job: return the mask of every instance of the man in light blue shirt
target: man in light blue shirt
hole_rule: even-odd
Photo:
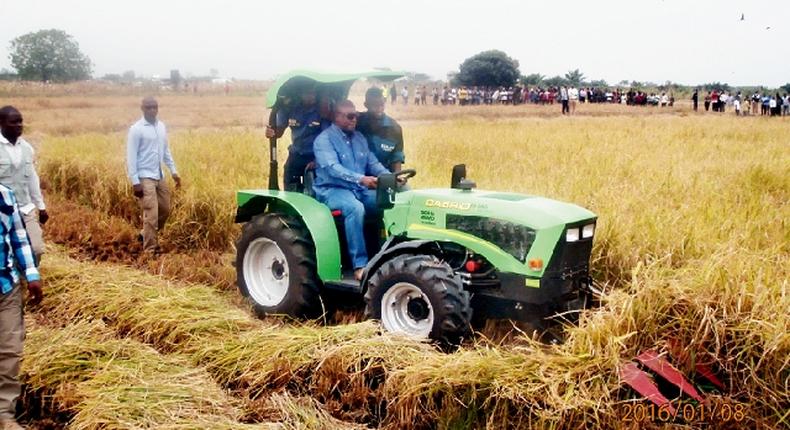
[[[317,168],[314,189],[317,199],[334,210],[340,210],[343,217],[346,238],[356,280],[360,280],[368,259],[363,230],[365,214],[376,214],[380,212],[376,204],[375,191],[378,175],[389,172],[369,149],[367,141],[361,133],[355,130],[358,116],[354,104],[347,99],[336,104],[333,124],[319,135],[314,142],[314,150]]]
[[[143,246],[146,251],[158,251],[157,232],[163,228],[170,212],[170,200],[171,194],[160,165],[164,163],[168,168],[176,184],[176,189],[180,188],[181,181],[169,148],[165,124],[157,120],[158,110],[158,102],[152,97],[147,97],[142,101],[141,108],[144,116],[130,127],[127,140],[127,172],[133,188],[133,193],[138,199],[143,211],[143,229],[141,234],[143,242]]]

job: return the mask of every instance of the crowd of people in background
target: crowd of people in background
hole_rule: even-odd
[[[755,92],[751,95],[743,94],[739,91],[733,94],[727,91],[708,91],[703,100],[704,111],[722,112],[722,113],[732,109],[736,115],[786,116],[790,114],[790,96],[786,93],[783,95],[779,93],[774,94]],[[694,110],[698,110],[699,93],[695,90],[692,96],[692,102]]]
[[[676,101],[673,92],[650,92],[632,89],[566,86],[555,87],[525,86],[503,87],[452,86],[404,85],[399,88],[394,82],[388,87],[383,88],[384,96],[391,104],[436,105],[487,105],[502,104],[507,105],[536,104],[540,105],[561,104],[563,114],[573,114],[577,104],[594,103],[607,103],[634,106],[646,106],[673,107]],[[738,115],[766,115],[777,116],[790,114],[790,97],[778,93],[774,95],[756,92],[751,95],[714,90],[708,91],[703,100],[704,111],[723,112],[732,110]],[[698,110],[699,91],[695,89],[692,99],[694,110]]]

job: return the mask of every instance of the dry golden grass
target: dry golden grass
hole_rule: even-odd
[[[746,405],[746,421],[710,424],[718,428],[785,428],[788,424],[790,353],[790,224],[790,155],[786,140],[790,126],[787,119],[737,118],[732,115],[652,114],[656,109],[589,106],[587,114],[571,118],[549,116],[556,107],[392,108],[395,118],[403,118],[408,166],[418,170],[413,187],[447,187],[451,165],[463,161],[480,188],[525,192],[575,202],[600,215],[592,263],[597,281],[614,289],[602,309],[587,314],[562,345],[547,347],[524,337],[517,344],[496,346],[480,341],[450,355],[377,335],[372,325],[356,324],[343,327],[279,326],[257,323],[227,300],[188,286],[170,284],[127,269],[79,263],[49,255],[44,261],[54,302],[50,311],[63,316],[85,315],[108,319],[117,333],[136,337],[162,350],[188,354],[195,363],[205,364],[215,380],[243,391],[247,397],[284,389],[296,397],[310,395],[339,418],[389,427],[564,428],[597,427],[629,428],[623,421],[617,366],[650,346],[669,351],[675,338],[684,352],[711,358],[726,376],[727,393],[712,396],[713,402],[737,402]],[[232,224],[235,190],[266,184],[266,152],[261,130],[252,123],[228,129],[190,119],[190,107],[168,112],[163,101],[162,118],[185,125],[173,128],[170,142],[186,186],[176,194],[174,214],[163,238],[177,254],[196,251],[231,252],[239,229]],[[59,136],[42,131],[32,137],[39,147],[41,177],[48,183],[47,193],[90,209],[84,215],[106,213],[107,239],[134,231],[139,213],[123,171],[124,133],[105,133],[100,121],[74,114],[87,122],[88,133]],[[70,211],[53,214],[53,227],[68,244],[86,240],[78,231],[86,229]],[[205,111],[222,126],[222,109]]]
[[[112,332],[100,322],[91,323],[78,321],[63,328],[34,327],[28,334],[22,378],[28,389],[43,397],[48,407],[61,412],[70,412],[69,428],[81,429],[132,428],[182,429],[191,428],[231,429],[242,428],[273,428],[273,426],[253,426],[240,423],[241,411],[237,401],[233,400],[215,384],[203,370],[194,368],[181,357],[161,355],[149,347],[129,339],[115,339]]]
[[[788,300],[772,301],[771,280],[789,275],[781,260],[766,259],[759,267],[752,264],[758,256],[739,252],[735,263],[717,258],[697,261],[683,269],[668,270],[656,264],[639,269],[626,284],[624,290],[613,293],[605,308],[588,314],[578,328],[570,329],[565,344],[549,347],[525,338],[519,346],[493,346],[482,342],[467,346],[453,354],[445,354],[409,340],[380,335],[372,323],[327,327],[258,322],[207,287],[166,281],[119,267],[76,262],[54,253],[45,261],[49,296],[45,304],[46,314],[54,320],[67,321],[85,317],[104,320],[117,334],[148,342],[162,352],[186,355],[192,363],[204,366],[216,381],[252,401],[285,389],[297,396],[311,395],[338,418],[398,428],[408,425],[417,428],[468,426],[494,428],[562,427],[577,428],[580,423],[596,422],[596,426],[618,428],[623,406],[618,395],[616,369],[621,362],[646,347],[667,348],[668,335],[681,341],[685,351],[711,355],[727,374],[728,395],[710,397],[714,403],[733,402],[745,404],[745,422],[720,423],[720,428],[777,428],[788,393],[777,390],[786,376],[788,344],[787,316],[780,313]],[[755,315],[774,314],[770,324],[755,321]]]

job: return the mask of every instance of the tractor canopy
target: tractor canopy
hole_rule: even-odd
[[[410,238],[455,242],[485,257],[502,271],[537,277],[542,276],[555,254],[557,244],[565,241],[566,229],[579,228],[595,223],[596,215],[580,206],[536,196],[505,192],[449,189],[428,189],[397,193],[394,207],[385,213],[385,227],[391,235],[404,235]],[[529,260],[539,259],[543,262],[540,267],[530,267]],[[582,238],[580,229],[579,239],[592,239],[591,232],[589,237]]]
[[[357,73],[327,73],[303,70],[295,70],[280,76],[268,91],[266,99],[267,107],[272,108],[280,101],[287,105],[292,100],[297,100],[303,91],[309,88],[314,88],[319,92],[332,94],[336,100],[347,98],[350,87],[356,80],[364,78],[373,79],[384,82],[388,82],[406,76],[404,72],[392,71],[373,71]]]

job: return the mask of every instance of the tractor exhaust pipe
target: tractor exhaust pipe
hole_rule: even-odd
[[[269,167],[268,190],[279,190],[278,178],[279,174],[278,172],[277,149],[277,137],[275,136],[269,139],[269,144],[270,162]],[[275,129],[276,125],[276,117],[280,107],[280,100],[278,100],[272,108],[269,116],[268,125],[270,128]]]

